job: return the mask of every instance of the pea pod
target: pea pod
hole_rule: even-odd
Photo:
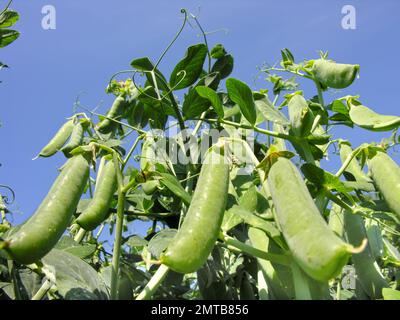
[[[117,176],[114,163],[113,161],[108,161],[104,166],[96,181],[96,187],[93,198],[86,209],[80,214],[76,221],[82,228],[88,231],[94,230],[97,226],[101,224],[106,218],[111,204],[112,199],[117,187]]]
[[[229,167],[224,156],[219,152],[223,149],[216,147],[210,149],[205,158],[205,162],[202,166],[200,174],[194,194],[185,218],[178,232],[160,259],[162,263],[166,265],[176,272],[185,273],[190,273],[195,271],[201,267],[206,261],[214,246],[219,234],[227,200],[229,181]]]
[[[82,155],[77,155],[68,160],[46,196],[34,214],[6,239],[6,249],[13,259],[21,263],[28,264],[38,261],[51,250],[58,241],[68,226],[87,182],[89,174],[89,161]]]
[[[84,130],[82,125],[79,121],[78,123],[74,125],[71,136],[69,141],[61,150],[64,154],[67,157],[71,157],[70,152],[81,145],[83,140]]]
[[[302,95],[296,94],[289,101],[288,105],[288,109],[292,132],[297,136],[303,137],[309,135],[314,121],[314,116],[306,101]]]
[[[155,149],[155,144],[154,137],[150,136],[146,136],[146,137],[142,145],[142,149],[140,161],[140,168],[142,171],[146,171],[150,172],[155,171],[156,154]]]
[[[360,65],[343,64],[337,63],[333,61],[324,59],[318,59],[314,61],[312,68],[312,73],[314,77],[323,87],[328,88],[343,89],[351,85],[355,79],[359,71]]]
[[[339,274],[343,266],[347,263],[352,247],[341,240],[328,226],[322,217],[311,196],[299,172],[292,162],[285,158],[279,158],[272,166],[269,173],[268,181],[275,209],[277,222],[280,227],[284,237],[296,261],[303,270],[312,278],[319,281],[327,281]]]
[[[118,96],[114,101],[110,109],[109,110],[106,115],[107,118],[103,119],[97,126],[97,130],[101,133],[106,134],[111,132],[115,129],[116,125],[116,123],[109,119],[114,119],[118,117],[122,114],[125,104],[125,98],[122,96]]]
[[[382,289],[390,286],[388,283],[378,268],[378,267],[372,254],[369,244],[362,252],[352,256],[352,260],[355,268],[357,277],[364,291],[372,299],[378,299],[382,298]],[[348,212],[344,212],[345,230],[348,241],[355,246],[359,245],[367,236],[363,219],[361,216]]]
[[[331,230],[335,232],[338,236],[342,238],[343,236],[344,230],[343,232],[344,227],[344,223],[343,210],[339,205],[335,204],[333,204],[329,215],[329,220],[328,224]]]
[[[384,197],[385,201],[390,209],[396,214],[400,217],[400,168],[394,160],[388,155],[384,152],[378,151],[376,155],[372,159],[368,160],[368,166],[372,177],[378,189]]]
[[[346,169],[345,171],[350,173],[355,179],[356,181],[369,183],[372,181],[370,177],[362,170],[359,164],[356,159],[353,159],[349,164]],[[344,163],[347,158],[353,151],[349,142],[347,141],[342,141],[339,143],[340,153],[340,158],[342,163]]]
[[[62,148],[70,136],[73,130],[74,125],[73,124],[73,120],[70,120],[63,124],[63,125],[57,132],[47,145],[42,149],[38,155],[38,156],[45,157],[49,157],[53,155]]]
[[[352,122],[358,126],[368,130],[377,132],[394,130],[400,126],[400,117],[391,115],[382,115],[375,112],[369,108],[358,103],[354,103],[350,102],[349,105],[350,110],[349,115]]]

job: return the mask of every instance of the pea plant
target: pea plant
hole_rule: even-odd
[[[49,157],[60,153],[66,160],[48,193],[32,216],[20,225],[12,226],[9,221],[12,214],[4,202],[0,207],[2,221],[0,232],[0,298],[5,299],[227,299],[231,300],[316,299],[336,300],[363,299],[400,299],[399,280],[400,167],[392,158],[396,153],[400,117],[378,114],[362,102],[362,97],[348,95],[334,99],[326,92],[350,87],[361,70],[360,66],[335,62],[325,52],[311,60],[297,61],[288,49],[282,49],[279,63],[259,68],[269,89],[252,90],[248,84],[230,76],[234,66],[234,58],[221,43],[210,46],[208,37],[196,17],[183,10],[184,20],[180,31],[155,63],[148,57],[132,59],[130,69],[117,72],[106,85],[106,92],[116,98],[105,115],[76,101],[74,113],[37,155],[38,161],[53,161]],[[203,34],[203,42],[189,46],[168,77],[159,70],[162,61],[189,21]],[[388,133],[385,140],[354,146],[344,137],[335,136],[343,126]],[[337,171],[331,172],[326,168],[327,159],[341,159]],[[300,84],[308,81],[314,85],[314,92],[301,91]],[[131,231],[134,224],[147,231],[145,237]]]

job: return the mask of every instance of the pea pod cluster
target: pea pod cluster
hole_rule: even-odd
[[[352,247],[339,238],[328,226],[322,217],[311,196],[300,174],[294,164],[288,159],[280,157],[271,167],[268,177],[268,183],[275,208],[277,222],[294,258],[301,268],[312,278],[319,281],[327,281],[337,276],[350,257]]]
[[[99,175],[96,182],[96,187],[93,198],[86,209],[80,214],[76,221],[82,228],[88,231],[93,230],[105,220],[109,211],[112,200],[117,187],[117,176],[115,168],[113,161],[108,161],[104,166]]]
[[[15,232],[11,232],[6,241],[6,249],[13,259],[21,263],[28,264],[38,261],[51,250],[58,241],[68,226],[76,209],[77,205],[85,187],[89,176],[89,161],[82,155],[77,155],[68,160],[46,196],[34,214],[25,222],[16,228]]]
[[[212,147],[205,157],[195,191],[186,216],[179,230],[160,259],[162,263],[179,273],[190,273],[195,271],[201,267],[205,262],[212,250],[218,237],[220,230],[227,199],[229,180],[229,166],[224,155],[220,153],[223,150],[217,147]]]

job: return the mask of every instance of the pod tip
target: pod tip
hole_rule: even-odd
[[[360,246],[356,247],[351,247],[350,252],[350,253],[355,254],[362,253],[360,252],[364,251],[368,244],[368,242],[367,238],[364,238],[361,243]]]

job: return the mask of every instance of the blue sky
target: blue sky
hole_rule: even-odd
[[[224,0],[212,1],[167,1],[91,0],[81,1],[71,0],[23,1],[15,0],[12,7],[20,13],[20,20],[14,27],[21,32],[21,37],[9,47],[0,50],[0,61],[8,64],[10,69],[0,71],[0,119],[3,125],[0,129],[1,148],[0,155],[0,184],[8,184],[15,190],[17,198],[13,208],[15,212],[15,222],[21,222],[32,214],[47,192],[57,174],[57,169],[64,161],[62,154],[46,159],[31,160],[65,120],[72,115],[73,104],[78,94],[84,91],[81,102],[92,107],[102,103],[101,111],[105,112],[113,98],[105,94],[104,89],[111,75],[118,70],[129,68],[129,62],[134,58],[146,56],[156,60],[182,23],[180,9],[184,7],[197,14],[206,32],[226,28],[228,32],[219,31],[209,36],[210,45],[221,42],[235,58],[235,68],[232,76],[247,82],[255,89],[267,87],[262,80],[253,83],[258,67],[264,62],[274,63],[280,58],[280,49],[287,47],[293,52],[297,60],[316,58],[319,50],[329,51],[331,58],[340,62],[361,64],[360,77],[351,88],[336,95],[355,94],[361,95],[361,101],[380,113],[398,114],[398,76],[400,68],[396,58],[400,48],[398,37],[399,31],[398,17],[400,2],[395,0],[375,1],[370,0],[324,1],[317,0],[255,1]],[[197,30],[188,27],[162,62],[161,70],[167,74],[182,56],[187,46],[201,41]],[[340,128],[340,136],[351,141],[356,145],[363,142],[376,141],[389,134],[377,134],[358,129]],[[351,3],[356,9],[356,30],[345,30],[341,27],[342,7]],[[45,30],[41,28],[42,7],[49,4],[56,8],[56,30]],[[303,88],[310,98],[316,91],[307,83]],[[335,94],[329,91],[325,96],[327,101],[332,100]]]

